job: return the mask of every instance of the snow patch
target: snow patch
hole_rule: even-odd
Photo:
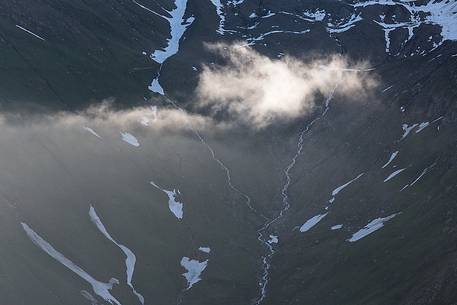
[[[107,302],[111,304],[122,305],[110,292],[114,284],[119,284],[118,280],[112,277],[108,283],[101,282],[95,279],[85,271],[67,258],[39,235],[25,223],[21,223],[24,230],[33,243],[40,248],[50,256],[56,260],[76,274],[91,285],[94,293],[100,297]]]
[[[159,82],[159,76],[153,79],[153,80],[149,86],[150,87],[148,87],[151,92],[157,93],[161,95],[164,95],[164,91],[162,87]]]
[[[382,90],[383,93],[388,91],[389,90],[394,86],[392,85],[390,86],[389,86]]]
[[[258,35],[260,36],[249,38],[247,40],[247,44],[248,46],[253,45],[256,43],[265,39],[265,37],[275,34],[281,33],[286,34],[304,34],[310,32],[309,28],[305,30],[299,31],[292,31],[278,30],[274,30]]]
[[[410,126],[408,124],[404,124],[403,123],[402,128],[404,132],[401,139],[402,140],[407,137],[412,130],[417,126],[418,126],[417,122],[416,124],[414,124]]]
[[[408,29],[408,36],[402,44],[403,45],[404,45],[412,39],[414,32],[414,28],[415,28],[419,25],[409,22],[403,22],[390,24],[383,22],[379,22],[375,20],[374,21],[374,22],[381,26],[384,32],[385,36],[386,45],[385,49],[386,53],[390,53],[390,47],[391,43],[390,36],[390,32],[394,31],[396,29],[400,28],[404,28]]]
[[[180,41],[188,27],[192,24],[195,19],[193,16],[188,18],[184,21],[184,16],[186,11],[187,5],[187,0],[176,0],[175,4],[176,8],[168,12],[170,17],[159,15],[160,16],[168,21],[170,28],[170,35],[171,37],[167,39],[167,45],[162,49],[158,49],[153,52],[149,57],[160,64],[159,74],[152,81],[148,88],[152,92],[164,95],[164,91],[162,87],[159,82],[160,72],[163,63],[169,58],[179,52]]]
[[[365,174],[363,172],[356,177],[344,184],[336,188],[332,191],[332,197],[329,201],[329,203],[333,203],[335,201],[336,197],[337,194],[352,183],[357,180]]]
[[[133,146],[138,147],[140,146],[140,144],[136,137],[135,137],[131,134],[127,132],[121,132],[121,134],[122,140],[129,144]]]
[[[219,26],[216,32],[222,35],[224,34],[224,28],[225,18],[223,10],[223,5],[221,1],[222,0],[211,0],[212,4],[216,7],[216,12],[219,17]]]
[[[328,23],[327,26],[327,31],[330,33],[342,33],[347,31],[355,26],[357,22],[361,21],[362,19],[361,15],[359,13],[358,15],[354,13],[346,22],[342,22],[337,24]]]
[[[392,179],[399,174],[405,170],[407,168],[404,168],[397,170],[390,174],[384,181],[385,182],[386,182]]]
[[[324,213],[326,214],[319,214],[309,219],[300,227],[299,231],[302,232],[306,232],[308,231],[320,222],[328,213]]]
[[[392,219],[400,213],[398,213],[382,218],[377,218],[369,222],[366,226],[355,233],[347,241],[351,242],[355,242],[378,230],[382,228],[384,225],[384,223]]]
[[[382,25],[385,31],[387,30],[391,31],[398,28],[408,29],[408,37],[406,41],[410,41],[414,34],[414,28],[416,28],[423,24],[433,24],[441,27],[441,40],[433,43],[433,50],[443,44],[444,41],[457,41],[457,2],[448,0],[438,1],[434,0],[428,1],[428,3],[421,5],[417,5],[412,1],[406,1],[380,0],[370,0],[353,4],[353,7],[366,7],[374,5],[397,6],[395,5],[401,6],[409,12],[410,16],[410,20],[407,22],[402,22]]]
[[[96,137],[100,139],[102,139],[100,135],[91,128],[86,126],[84,126],[83,129],[87,131]]]
[[[319,21],[323,21],[326,16],[326,14],[325,10],[317,10],[313,12],[311,11],[306,11],[302,14],[305,16],[309,18],[311,20],[307,20],[313,22]]]
[[[430,125],[431,124],[427,121],[428,122],[424,122],[420,123],[416,131],[415,132],[416,134],[420,132],[424,129]]]
[[[274,235],[269,235],[269,240],[267,242],[270,244],[277,244],[279,241],[278,236]]]
[[[329,229],[334,230],[338,230],[342,228],[343,226],[343,224],[338,224],[333,226]]]
[[[383,168],[387,167],[396,157],[398,155],[399,151],[396,151],[392,153],[389,159],[382,167]]]
[[[124,245],[120,244],[115,240],[112,237],[108,232],[105,227],[92,205],[91,205],[89,210],[89,214],[91,221],[95,224],[98,229],[106,238],[112,242],[122,250],[126,257],[125,261],[126,269],[127,285],[130,286],[133,292],[137,297],[142,304],[144,304],[144,297],[139,293],[135,289],[132,283],[132,280],[136,262],[136,257],[132,251]]]
[[[194,17],[190,17],[185,20],[184,21],[184,17],[187,5],[187,0],[177,0],[175,3],[176,8],[168,12],[171,17],[163,17],[169,22],[170,28],[170,33],[171,37],[167,41],[167,46],[163,49],[156,50],[151,54],[151,58],[155,61],[160,64],[164,63],[168,58],[176,54],[179,50],[179,44],[182,37],[187,29],[193,22],[195,18]]]
[[[208,255],[211,251],[210,247],[199,247],[199,251],[206,253],[208,253]]]
[[[175,189],[172,191],[160,188],[159,186],[152,181],[151,180],[150,184],[162,191],[167,195],[169,200],[168,201],[170,211],[174,214],[176,218],[181,219],[183,218],[183,203],[180,202],[176,200],[176,196],[178,195],[179,191],[178,189],[178,194]]]
[[[188,258],[189,257],[183,257],[180,263],[183,268],[186,269],[186,272],[182,274],[185,278],[187,281],[187,286],[186,290],[189,290],[195,284],[200,281],[201,281],[201,275],[207,266],[208,262],[208,260],[203,261],[201,262],[197,260]]]
[[[411,183],[405,185],[400,191],[402,191],[408,187],[412,186],[418,182],[428,171],[436,165],[436,163],[434,163],[424,169],[418,176],[418,177],[414,179]]]

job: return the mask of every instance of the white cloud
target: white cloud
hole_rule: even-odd
[[[326,59],[322,59],[306,62],[287,56],[280,59],[271,59],[258,53],[251,48],[234,45],[217,44],[208,46],[211,50],[221,55],[228,63],[224,66],[205,66],[200,76],[197,92],[199,97],[198,106],[211,108],[213,114],[225,109],[234,119],[250,125],[256,128],[262,128],[276,121],[295,119],[311,112],[315,106],[319,96],[327,95],[338,85],[338,94],[351,95],[355,93],[361,93],[371,88],[375,83],[373,79],[367,76],[367,72],[358,72],[363,69],[364,65],[360,64],[350,69],[347,60],[336,56]]]

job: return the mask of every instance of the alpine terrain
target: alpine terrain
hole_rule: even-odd
[[[456,305],[457,295],[457,1],[450,0],[0,0],[0,305]]]

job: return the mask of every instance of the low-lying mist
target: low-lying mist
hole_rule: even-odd
[[[90,221],[88,212],[93,206],[115,239],[135,252],[137,262],[133,282],[147,300],[161,298],[163,303],[172,304],[183,285],[180,262],[185,255],[209,260],[208,276],[221,277],[212,266],[225,266],[220,272],[227,281],[253,287],[259,284],[253,274],[258,271],[257,259],[258,247],[257,232],[260,216],[249,207],[243,194],[248,194],[257,210],[277,211],[279,191],[284,177],[282,166],[296,153],[298,137],[296,132],[272,139],[268,132],[261,133],[274,123],[286,125],[301,118],[306,122],[323,98],[335,92],[349,101],[362,97],[372,89],[376,82],[365,73],[349,65],[348,61],[337,57],[306,62],[290,57],[274,60],[261,55],[251,49],[235,46],[217,45],[210,47],[226,60],[227,66],[204,66],[190,111],[181,109],[171,100],[156,100],[142,107],[116,110],[108,100],[79,112],[29,113],[0,113],[0,231],[13,237],[0,240],[0,245],[12,259],[11,269],[6,277],[21,274],[20,287],[35,287],[36,279],[29,270],[53,270],[61,266],[36,247],[21,227],[21,223],[26,224],[61,252],[96,279],[106,282],[111,278],[121,279],[111,292],[125,304],[134,304],[135,297],[125,279],[125,259],[117,246],[107,241]],[[60,269],[43,277],[50,288],[54,285],[54,273],[70,283],[62,295],[62,300],[81,297],[78,290],[91,288],[77,280],[70,270]],[[170,209],[168,200],[163,190],[173,191],[182,203],[182,219],[177,219]],[[196,250],[209,245],[216,250],[207,256]],[[317,156],[327,148],[311,143]],[[16,270],[32,263],[34,269]],[[14,240],[16,244],[12,247],[8,240]],[[227,257],[217,253],[231,253]],[[228,115],[219,116],[221,110]],[[233,295],[234,288],[226,293]]]
[[[177,131],[202,130],[210,133],[235,128],[240,125],[247,126],[256,132],[274,123],[285,124],[311,114],[324,99],[334,93],[346,102],[357,102],[365,99],[377,85],[376,78],[365,62],[352,63],[344,57],[335,55],[324,58],[302,59],[286,56],[276,60],[260,54],[250,47],[234,44],[225,44],[210,44],[206,47],[222,59],[223,65],[204,65],[198,79],[198,83],[188,110],[181,109],[173,102],[169,102],[168,98],[157,100],[163,107],[149,105],[127,109],[114,109],[112,100],[107,100],[78,112],[56,112],[43,115],[34,114],[0,113],[0,125],[4,128],[41,128],[45,126],[58,128],[68,128],[83,126],[87,131],[106,126],[124,130],[133,128],[147,130],[173,132]]]

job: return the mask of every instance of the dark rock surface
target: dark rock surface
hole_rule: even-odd
[[[96,279],[105,283],[113,276],[121,282],[110,291],[124,305],[141,304],[127,284],[123,251],[100,233],[87,216],[90,203],[94,205],[112,237],[132,250],[138,259],[132,283],[145,298],[145,304],[218,304],[421,305],[457,305],[457,138],[457,5],[453,0],[385,1],[223,1],[220,13],[224,15],[223,32],[215,5],[210,0],[189,0],[179,22],[189,24],[179,41],[179,51],[160,65],[150,55],[166,47],[170,36],[169,14],[177,5],[169,0],[78,0],[1,0],[0,5],[0,108],[27,126],[5,125],[0,142],[0,304],[70,305],[110,303],[96,295],[89,284],[32,243],[19,223],[27,223],[42,237]],[[359,73],[377,79],[379,86],[357,103],[346,103],[348,98],[337,90],[324,117],[324,96],[305,117],[257,131],[238,128],[221,133],[210,131],[148,131],[137,123],[132,129],[142,146],[137,149],[119,139],[126,126],[93,121],[102,139],[66,125],[34,125],[25,113],[68,111],[73,114],[111,98],[116,109],[126,110],[136,106],[168,106],[167,98],[190,110],[196,98],[195,91],[202,67],[224,62],[204,45],[217,42],[245,44],[273,60],[288,54],[304,60],[338,54],[355,61],[366,61],[371,69]],[[258,229],[283,210],[285,171],[297,150],[298,134],[307,126],[311,126],[304,135],[303,148],[290,172],[289,209],[264,232],[280,237],[271,256],[265,298],[259,301],[265,243],[258,242]],[[180,262],[183,256],[209,262],[200,282],[187,291]],[[179,221],[169,212],[166,195],[150,186],[151,179],[168,190],[179,189],[185,217]],[[379,230],[353,243],[347,240],[371,221],[398,213]],[[329,213],[306,233],[298,230],[309,218]],[[167,96],[152,92],[147,88],[156,77]],[[338,193],[331,204],[332,191],[363,173],[360,177]],[[404,139],[402,126],[417,124]],[[81,296],[82,289],[93,295],[95,302]],[[398,151],[394,161],[382,168],[394,151]],[[198,250],[200,246],[211,246],[210,255]],[[387,182],[387,177],[398,169],[405,169]],[[342,229],[329,229],[342,223]]]

